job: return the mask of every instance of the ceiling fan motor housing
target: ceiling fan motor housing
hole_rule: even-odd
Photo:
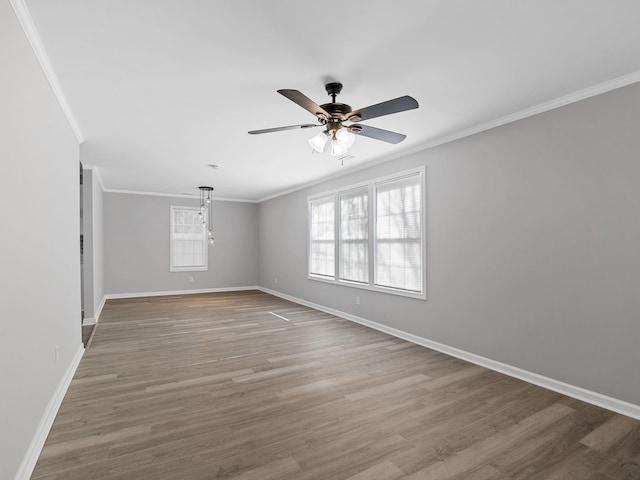
[[[341,103],[329,103],[321,105],[323,109],[333,117],[344,119],[344,116],[351,112],[352,108],[349,105]]]

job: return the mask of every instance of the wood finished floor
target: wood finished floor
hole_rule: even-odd
[[[591,480],[640,479],[640,422],[462,361],[315,310],[313,310],[257,291],[107,301],[90,347],[82,359],[33,473],[32,479],[111,479],[372,480],[436,480],[569,479]]]

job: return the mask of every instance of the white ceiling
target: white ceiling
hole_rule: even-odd
[[[211,184],[218,198],[257,200],[397,155],[419,149],[490,122],[618,78],[640,79],[640,3],[636,0],[417,0],[328,2],[246,0],[242,1],[178,0],[24,0],[84,138],[82,161],[99,167],[106,189],[167,193],[196,193],[198,185]],[[297,130],[252,136],[246,131],[316,121],[312,115],[275,91],[282,88],[297,89],[319,104],[329,102],[323,83],[336,79],[345,85],[338,100],[356,109],[407,94],[419,101],[420,109],[369,120],[365,124],[406,134],[408,139],[396,146],[359,136],[344,167],[333,157],[312,153],[306,141],[319,130]]]

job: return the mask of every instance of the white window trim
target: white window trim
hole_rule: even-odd
[[[427,256],[426,201],[426,166],[392,174],[340,188],[309,196],[307,200],[307,278],[314,281],[366,290],[418,299],[427,300],[427,272],[428,260]],[[421,238],[422,268],[422,292],[416,292],[375,285],[375,233],[374,226],[376,215],[376,203],[374,197],[374,186],[381,183],[416,175],[420,175],[421,201]],[[340,194],[347,193],[367,186],[369,195],[369,284],[339,279],[339,268],[340,263],[339,241],[340,229],[339,200]],[[310,222],[311,202],[318,199],[334,196],[335,239],[334,243],[335,253],[335,277],[328,277],[309,273],[311,240],[310,235]]]
[[[204,266],[196,266],[178,267],[174,266],[174,239],[173,239],[175,210],[183,210],[200,211],[199,207],[171,206],[170,209],[170,256],[169,260],[170,266],[170,272],[189,272],[208,271],[208,245],[205,232],[203,229],[204,253]]]

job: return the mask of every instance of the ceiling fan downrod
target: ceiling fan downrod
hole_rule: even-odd
[[[332,83],[327,83],[325,86],[325,90],[327,91],[328,95],[332,97],[332,103],[336,103],[336,97],[341,91],[343,87],[342,83],[336,82],[330,82]]]

